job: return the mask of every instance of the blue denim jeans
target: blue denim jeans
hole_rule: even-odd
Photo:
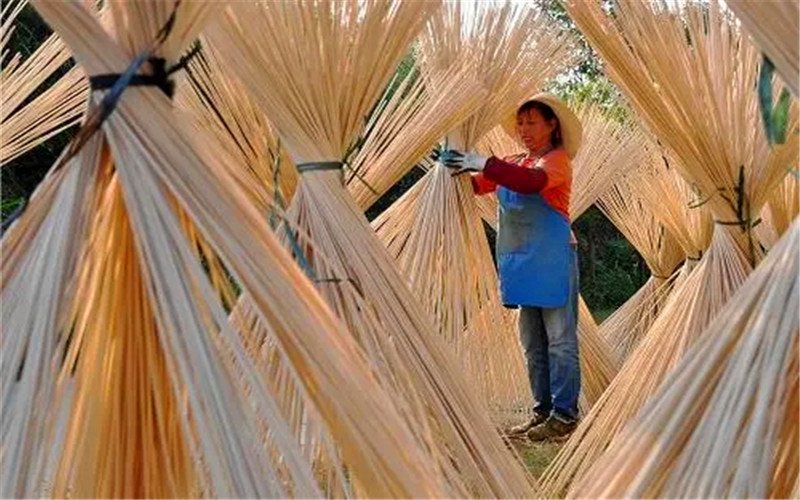
[[[581,381],[577,335],[578,295],[579,294],[577,252],[572,245],[569,297],[566,306],[558,308],[521,307],[519,319],[520,336],[528,371],[529,381],[535,402],[534,411],[541,414],[552,415],[564,421],[575,421],[578,417],[578,400]]]

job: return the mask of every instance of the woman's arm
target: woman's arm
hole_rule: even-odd
[[[487,161],[483,170],[480,175],[487,181],[492,183],[522,194],[531,194],[540,192],[547,185],[548,177],[544,169],[523,167],[500,159],[492,156]],[[473,180],[473,187],[477,183]],[[483,194],[477,190],[476,194]]]
[[[483,195],[495,192],[497,187],[496,183],[486,178],[486,176],[482,172],[477,174],[470,177],[472,182],[473,190],[476,195]]]

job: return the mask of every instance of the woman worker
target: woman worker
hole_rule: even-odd
[[[580,373],[577,332],[578,271],[576,242],[571,232],[569,211],[572,176],[571,162],[581,144],[582,128],[577,116],[555,96],[543,93],[535,96],[521,105],[505,125],[516,132],[527,153],[503,159],[453,151],[443,154],[443,164],[454,170],[453,176],[465,172],[478,172],[471,177],[475,193],[481,195],[496,191],[499,203],[499,223],[496,249],[501,293],[504,306],[520,308],[519,331],[534,400],[533,418],[510,429],[509,434],[526,435],[530,440],[537,441],[566,436],[574,430],[578,417],[577,403],[580,390]]]

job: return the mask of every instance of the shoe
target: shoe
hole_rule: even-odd
[[[577,426],[577,421],[565,422],[551,415],[546,421],[534,427],[527,432],[527,436],[529,440],[534,442],[550,440],[557,440],[568,437],[574,431]]]
[[[535,412],[532,417],[532,418],[525,422],[521,424],[512,427],[507,430],[504,434],[511,436],[518,435],[522,435],[526,433],[533,428],[543,423],[547,420],[548,416]]]

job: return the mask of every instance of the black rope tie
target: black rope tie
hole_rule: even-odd
[[[166,66],[166,60],[151,55],[162,46],[174,28],[177,12],[183,0],[175,0],[172,11],[166,21],[157,34],[151,47],[139,53],[122,73],[94,75],[89,78],[91,90],[107,90],[96,107],[87,114],[84,123],[70,141],[65,152],[51,170],[51,174],[57,172],[73,159],[116,108],[125,89],[131,86],[152,86],[160,88],[170,99],[174,92],[174,83],[168,78],[171,74],[187,66],[188,62],[200,51],[199,43],[168,70]],[[4,234],[7,229],[24,213],[27,203],[26,201],[0,225],[0,235]],[[145,75],[137,74],[146,61],[150,63],[153,74]]]
[[[719,225],[726,226],[738,226],[744,228],[753,228],[757,226],[761,222],[761,218],[751,221],[750,219],[731,221],[714,220],[714,223]]]
[[[750,225],[750,221],[748,220],[738,221],[726,221],[716,220],[715,218],[714,223],[716,224],[726,226],[735,226],[746,227]]]
[[[330,161],[326,162],[310,162],[298,164],[296,166],[299,173],[303,173],[307,172],[318,171],[342,170],[344,165],[343,162],[337,161]]]
[[[132,74],[126,82],[125,88],[136,86],[143,87],[147,86],[159,88],[169,98],[174,97],[175,82],[169,77],[178,71],[187,67],[189,62],[200,52],[200,45],[196,44],[192,49],[179,60],[176,64],[169,68],[166,67],[166,59],[159,57],[150,57],[146,59],[152,69],[152,74]],[[90,85],[92,90],[104,90],[113,89],[126,73],[114,73],[94,75],[89,78]],[[141,65],[138,59],[133,62],[137,64],[136,71]]]
[[[127,83],[126,87],[146,86],[157,87],[171,99],[174,94],[174,83],[168,78],[168,74],[166,70],[166,61],[162,58],[150,57],[147,61],[153,69],[153,74],[136,74],[131,76]],[[98,74],[89,78],[90,86],[93,91],[112,89],[122,76],[122,73]]]
[[[328,161],[326,162],[309,162],[298,164],[296,166],[299,173],[302,174],[310,172],[323,171],[338,171],[340,180],[343,186],[345,185],[344,168],[345,163],[341,161]]]

